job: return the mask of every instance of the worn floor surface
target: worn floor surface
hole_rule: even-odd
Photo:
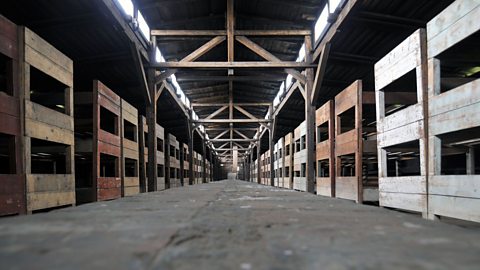
[[[419,217],[371,206],[357,205],[348,201],[320,197],[313,195],[237,181],[225,181],[188,187],[140,195],[108,202],[95,203],[48,213],[0,219],[0,269],[480,269],[480,230],[424,220]]]

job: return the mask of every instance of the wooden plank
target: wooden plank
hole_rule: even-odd
[[[408,125],[412,123],[424,120],[424,108],[423,104],[416,104],[408,107],[403,110],[390,115],[383,118],[377,123],[377,128],[378,132],[385,132],[396,129],[398,132],[403,133],[403,127]]]
[[[417,194],[402,193],[398,193],[380,192],[379,197],[380,206],[385,207],[398,208],[418,212],[426,213],[427,207],[427,195]]]
[[[50,62],[54,63],[60,67],[62,67],[66,71],[71,74],[73,73],[73,61],[61,52],[39,36],[29,29],[25,27],[24,32],[25,35],[24,40],[25,44],[42,55],[50,60]],[[72,86],[72,84],[67,84],[67,86]],[[32,64],[31,62],[28,63]]]
[[[437,195],[459,197],[464,197],[471,198],[480,199],[480,184],[479,177],[475,175],[434,175],[429,177],[429,195]],[[477,211],[480,210],[478,207]]]
[[[75,190],[75,183],[73,175],[69,175],[61,174],[56,175],[48,174],[50,175],[42,174],[26,174],[26,189],[27,193],[48,192],[70,192]]]
[[[33,120],[27,118],[25,121],[25,136],[58,143],[69,145],[74,145],[74,132],[71,130],[64,129]]]
[[[189,62],[197,60],[199,58],[220,44],[226,39],[225,36],[217,36],[212,39],[187,56],[180,61],[183,62]]]
[[[426,178],[423,176],[404,176],[400,177],[379,177],[379,189],[381,192],[398,193],[423,194],[426,194],[427,192]]]
[[[480,20],[477,19],[480,17],[480,2],[473,0],[468,0],[464,1],[456,1],[433,19],[427,24],[428,40],[428,57],[431,58],[436,56],[458,43],[479,30],[480,28]]]
[[[18,59],[18,38],[17,25],[16,25],[3,16],[0,15],[0,53],[1,53],[13,59]]]
[[[422,122],[415,122],[402,127],[402,133],[398,135],[398,130],[394,129],[383,133],[377,134],[378,147],[383,148],[407,142],[418,140],[422,135],[424,131],[424,127]]]
[[[73,74],[66,70],[64,68],[43,55],[30,47],[27,46],[25,49],[25,59],[26,63],[36,68],[46,74],[54,78],[65,85],[71,87],[73,84]]]
[[[51,192],[43,192],[27,193],[27,211],[31,212],[32,211],[51,208],[60,206],[75,205],[76,201],[75,200],[75,191],[53,191]]]
[[[471,82],[460,86],[456,88],[446,92],[436,95],[431,95],[429,103],[429,116],[435,116],[462,108],[463,107],[472,105],[476,103],[480,103],[480,79]]]
[[[335,97],[335,113],[337,116],[341,114],[351,108],[355,106],[358,102],[359,90],[361,86],[361,81],[355,81],[354,83],[349,86],[341,92]]]
[[[44,124],[63,129],[73,131],[74,129],[74,123],[73,118],[69,116],[59,112],[35,103],[25,99],[25,117],[33,121],[44,123]]]
[[[357,201],[358,199],[358,188],[359,190],[358,184],[357,177],[344,177],[336,175],[335,185],[335,189],[336,197],[339,198]]]
[[[476,199],[460,197],[441,196],[433,195],[428,195],[429,207],[429,214],[436,215],[451,217],[476,222],[480,222],[480,200]]]
[[[118,158],[120,158],[121,152],[119,151],[121,151],[119,146],[115,146],[111,144],[103,142],[104,141],[98,141],[97,145],[98,153],[98,154],[102,153],[114,156]]]
[[[442,114],[434,116],[429,119],[429,134],[433,135],[446,133],[480,126],[480,117],[478,117],[480,114],[480,103],[476,103],[469,106],[464,107]]]

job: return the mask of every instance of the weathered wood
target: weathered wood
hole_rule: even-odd
[[[24,133],[23,142],[23,159],[25,163],[25,174],[27,210],[30,213],[37,210],[68,205],[76,205],[75,194],[74,143],[73,98],[73,61],[26,27],[20,27],[18,45],[20,49],[19,66],[21,80],[19,86],[21,105],[21,115]],[[64,144],[66,174],[32,174],[31,164],[32,158],[31,139],[38,139],[46,141]],[[31,91],[31,70],[32,66],[42,73],[64,84],[63,92],[56,93],[64,100],[65,113],[58,112],[35,103],[30,100]]]
[[[442,91],[441,60],[435,58],[443,52],[458,44],[480,30],[478,19],[480,15],[480,3],[476,1],[455,1],[427,24],[428,40],[428,103],[428,195],[428,217],[432,218],[438,215],[473,221],[480,222],[480,196],[478,184],[478,176],[473,174],[470,152],[467,156],[467,175],[442,175],[442,155],[448,155],[446,151],[442,150],[442,141],[440,136],[446,133],[455,132],[480,127],[480,121],[478,116],[480,112],[480,79],[464,80],[455,88],[448,91]],[[479,139],[480,135],[471,133],[471,139]],[[460,52],[462,48],[457,48]]]
[[[130,196],[140,193],[139,161],[140,161],[138,128],[138,113],[137,109],[124,100],[122,98],[121,103],[121,120],[120,122],[121,126],[120,130],[121,146],[121,167],[122,189],[122,196]],[[135,168],[135,176],[126,176],[126,158],[132,159],[136,161]],[[134,136],[133,141],[125,137],[125,128],[124,121],[127,121],[135,127],[135,130],[133,132]]]
[[[234,4],[234,0],[227,0],[227,12],[226,17],[227,39],[227,56],[228,62],[233,62],[234,60],[234,48],[235,36],[234,38],[235,32],[234,34],[235,28],[235,23]]]
[[[474,33],[476,33],[480,28],[480,22],[478,19],[480,16],[480,3],[475,0],[468,0],[466,1],[455,1],[427,24],[428,40],[428,58],[436,57],[443,52]]]
[[[316,111],[316,121],[317,130],[316,134],[317,138],[316,150],[317,182],[317,195],[329,196],[330,197],[335,197],[335,154],[334,150],[335,142],[335,109],[333,100],[330,100]],[[329,177],[323,177],[319,175],[320,168],[318,166],[318,162],[321,160],[327,160],[329,167]],[[328,122],[327,135],[328,133],[328,139],[320,142],[319,139],[321,135],[318,128]]]
[[[317,67],[314,65],[309,63],[301,62],[289,62],[285,61],[279,62],[256,62],[252,61],[248,62],[206,62],[169,62],[151,63],[151,66],[155,68],[164,69],[202,68],[211,69],[224,69],[247,68],[292,68],[297,69],[310,68]]]
[[[0,53],[9,58],[9,62],[6,63],[6,71],[4,79],[6,82],[6,89],[1,89],[0,96],[0,133],[11,135],[7,140],[9,145],[7,147],[10,171],[10,174],[4,174],[0,175],[0,210],[0,215],[26,214],[25,181],[22,175],[23,167],[23,160],[21,144],[22,139],[22,124],[21,117],[22,113],[20,100],[19,77],[18,67],[19,63],[18,29],[16,25],[4,17],[0,15]]]
[[[375,66],[375,88],[376,98],[378,158],[380,199],[380,205],[390,207],[420,212],[427,217],[427,139],[427,131],[426,127],[427,115],[427,49],[426,34],[424,29],[419,29],[379,61]],[[419,141],[420,176],[387,176],[387,153],[385,148],[413,141]],[[414,104],[407,103],[408,107],[386,117],[385,108],[389,102],[386,97],[391,94],[382,90],[412,70],[416,71],[416,95],[418,101]]]
[[[354,200],[358,203],[362,203],[363,201],[378,198],[378,188],[375,182],[367,183],[363,183],[363,172],[364,163],[363,158],[365,150],[372,151],[364,147],[365,142],[362,136],[363,132],[362,122],[363,118],[363,107],[370,102],[371,98],[365,100],[365,103],[362,97],[367,96],[362,90],[362,81],[358,80],[349,86],[335,97],[335,189],[335,193],[336,197],[345,199]],[[346,132],[342,132],[341,127],[341,114],[350,109],[354,109],[355,113],[354,128]],[[342,176],[341,158],[346,155],[353,155],[355,167],[354,176]],[[369,140],[374,140],[375,136],[367,138]]]

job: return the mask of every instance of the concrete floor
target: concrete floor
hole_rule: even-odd
[[[416,216],[371,206],[357,205],[348,201],[320,197],[313,195],[237,181],[224,181],[215,183],[175,189],[64,209],[48,213],[0,219],[0,269],[480,269],[480,229],[474,226],[466,228],[454,225],[424,220]]]

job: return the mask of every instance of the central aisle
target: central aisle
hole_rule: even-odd
[[[69,208],[49,213],[0,219],[0,269],[220,269],[376,269],[380,268],[423,269],[477,269],[480,262],[480,230],[424,220],[419,217],[375,207],[360,205],[347,201],[324,198],[309,194],[263,186],[239,181],[224,181],[175,189],[132,197]]]

